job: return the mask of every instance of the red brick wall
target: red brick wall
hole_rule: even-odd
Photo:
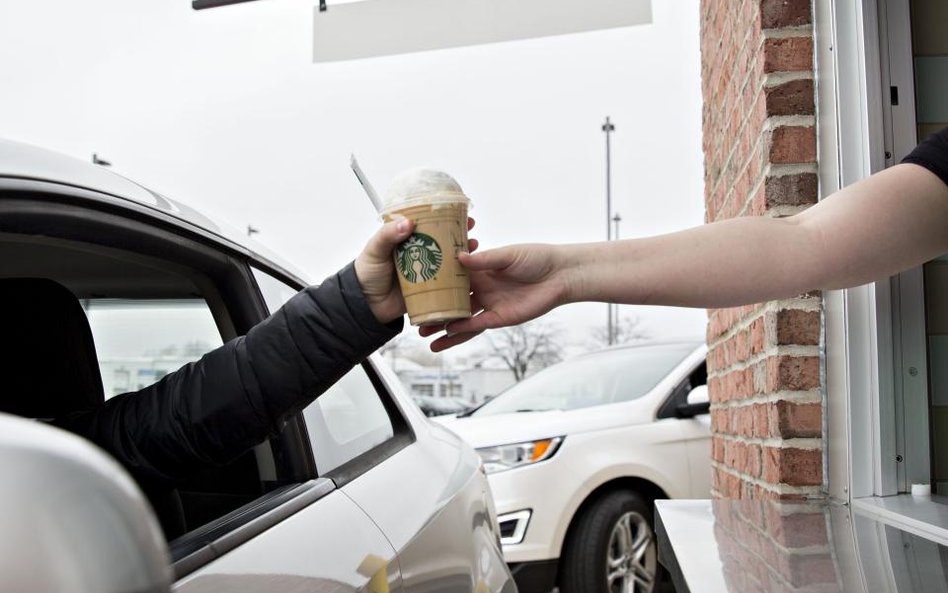
[[[817,185],[812,10],[810,0],[701,0],[701,46],[706,217],[708,222],[739,216],[787,216],[817,201]],[[713,459],[712,495],[719,497],[795,499],[821,491],[823,480],[820,373],[821,302],[818,293],[791,299],[737,308],[708,311],[709,385],[712,403]]]
[[[829,517],[825,507],[814,507],[810,505],[777,503],[770,501],[752,501],[735,505],[720,500],[714,507],[716,541],[728,590],[733,593],[841,593],[839,575],[829,543],[830,533]]]

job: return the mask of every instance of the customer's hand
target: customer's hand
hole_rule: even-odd
[[[396,247],[410,236],[414,228],[414,223],[406,218],[385,223],[369,241],[354,263],[356,275],[369,306],[378,321],[384,324],[390,322],[405,314],[405,305],[398,283],[393,254]],[[471,238],[468,242],[468,249],[473,252],[477,247],[477,241]],[[474,220],[468,218],[468,230],[474,227]]]
[[[531,320],[566,302],[569,291],[569,284],[563,259],[555,246],[548,245],[526,244],[500,248],[476,254],[460,254],[460,261],[470,272],[472,291],[472,318],[455,321],[442,328],[434,326],[424,326],[419,329],[422,336],[433,335],[444,329],[447,334],[432,342],[431,349],[437,352],[467,341],[487,329],[516,325]]]

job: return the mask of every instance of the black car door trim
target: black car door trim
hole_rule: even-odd
[[[321,478],[299,484],[289,485],[269,493],[200,528],[173,541],[169,544],[176,580],[180,579],[230,551],[307,507],[336,489],[331,479]]]

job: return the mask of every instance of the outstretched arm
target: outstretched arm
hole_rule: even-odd
[[[612,242],[569,245],[518,245],[462,256],[462,262],[471,272],[474,304],[479,313],[472,318],[451,323],[446,334],[431,343],[435,352],[459,344],[487,329],[523,323],[567,302],[591,301],[700,307],[725,307],[791,296],[811,290],[849,287],[882,278],[948,252],[948,185],[940,177],[944,170],[903,163],[846,188],[797,215],[785,218],[751,217],[727,220],[657,237]],[[421,334],[430,336],[437,331],[426,327]],[[943,162],[948,164],[948,150],[942,151]]]
[[[572,280],[566,295],[567,302],[585,300],[700,307],[724,307],[787,297],[814,289],[832,289],[854,286],[885,277],[948,251],[948,186],[926,169],[904,163],[846,188],[800,214],[785,218],[751,217],[732,219],[654,238],[568,247],[564,258]]]
[[[224,464],[280,429],[286,418],[302,409],[353,367],[401,330],[404,307],[395,280],[391,251],[412,232],[410,222],[386,224],[371,240],[355,262],[317,286],[308,287],[243,336],[236,338],[142,390],[117,396],[98,408],[56,420],[58,425],[93,441],[111,453],[145,487],[164,487],[186,477],[199,468]]]

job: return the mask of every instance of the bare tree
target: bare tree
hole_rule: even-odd
[[[489,356],[501,359],[513,373],[516,381],[521,381],[532,370],[540,369],[562,360],[562,350],[556,339],[559,331],[556,327],[540,322],[529,323],[497,330],[490,334],[485,334],[490,345]]]
[[[614,344],[624,344],[640,342],[644,341],[650,338],[649,332],[645,331],[639,318],[633,315],[628,315],[619,319],[613,329],[614,335]],[[598,349],[609,345],[608,334],[607,328],[601,327],[597,327],[591,330],[591,346]]]

